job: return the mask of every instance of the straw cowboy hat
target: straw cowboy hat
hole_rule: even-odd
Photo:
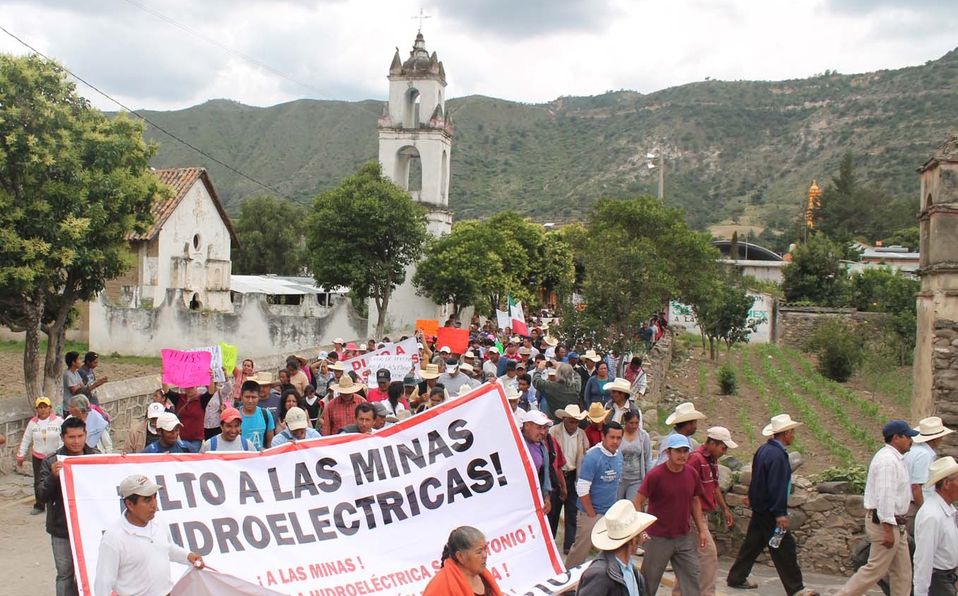
[[[512,383],[503,387],[507,399],[511,402],[516,402],[520,399],[521,395],[517,389]]]
[[[803,423],[792,420],[789,414],[779,414],[771,418],[770,424],[763,428],[762,435],[767,437],[779,433],[790,430],[802,425]]]
[[[589,349],[580,357],[583,359],[587,359],[597,363],[602,360],[601,358],[594,349]]]
[[[466,384],[465,384],[460,387],[458,392],[457,395],[458,397],[462,397],[470,393],[473,389],[470,385]]]
[[[340,371],[345,372],[345,364],[341,361],[337,361],[327,367],[331,371]]]
[[[299,361],[304,366],[308,364],[308,359],[304,356],[300,354],[295,354],[290,357],[297,359],[295,360]]]
[[[924,443],[939,438],[943,437],[956,431],[944,427],[941,417],[930,417],[921,420],[915,430],[919,432],[918,436],[914,437],[913,441],[916,443]]]
[[[576,404],[571,404],[555,412],[556,417],[561,420],[567,418],[572,418],[581,421],[587,416],[587,412],[581,412],[579,406]]]
[[[931,488],[939,481],[949,477],[958,473],[958,462],[951,456],[947,456],[938,459],[931,464],[929,468],[929,479],[924,485],[925,488]]]
[[[696,410],[693,403],[689,402],[685,402],[676,406],[672,414],[666,420],[666,424],[670,426],[690,421],[706,419],[706,415]],[[608,384],[606,388],[608,391]]]
[[[258,372],[252,376],[247,378],[248,381],[253,381],[261,385],[270,385],[279,383],[278,379],[274,380],[271,372]]]
[[[603,390],[606,392],[616,391],[631,395],[631,385],[625,377],[619,377],[605,385]]]
[[[586,416],[594,423],[604,422],[612,410],[605,409],[600,402],[593,402],[590,406]]]
[[[554,347],[558,345],[559,341],[557,338],[547,335],[542,338],[542,340],[545,344],[551,347]]]
[[[425,380],[437,379],[441,374],[437,364],[428,364],[426,368],[419,371],[420,377]]]
[[[614,551],[649,527],[657,520],[656,516],[637,511],[630,500],[623,499],[613,504],[602,518],[597,521],[591,533],[591,539],[594,546],[598,549],[604,551]]]
[[[351,375],[345,374],[340,378],[339,383],[335,383],[330,386],[330,389],[335,392],[341,394],[350,394],[359,392],[363,389],[363,385],[353,380]]]

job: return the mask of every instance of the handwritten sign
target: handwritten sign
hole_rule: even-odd
[[[465,329],[458,329],[450,327],[443,327],[438,330],[438,338],[436,344],[438,348],[448,346],[453,354],[463,354],[467,351],[469,343],[469,331]]]
[[[221,347],[223,368],[225,368],[227,375],[232,375],[235,369],[238,355],[238,347],[234,345],[230,345],[223,342],[218,342],[220,349]]]
[[[413,368],[419,365],[419,355],[417,347],[417,340],[413,337],[400,342],[390,342],[383,347],[372,352],[344,361],[344,365],[347,371],[354,371],[359,377],[361,382],[368,385],[368,377],[378,369],[373,363],[376,358],[387,356],[395,356],[396,358],[389,361],[389,365],[384,367],[390,370],[393,380],[399,380]]]
[[[205,386],[209,384],[212,353],[204,351],[182,351],[170,349],[161,349],[163,372],[163,383],[183,388],[190,387]]]
[[[416,320],[416,327],[417,331],[422,331],[423,334],[427,336],[436,336],[438,331],[439,325],[438,320]]]
[[[497,325],[499,329],[504,329],[511,326],[511,318],[508,312],[504,311],[496,310],[497,321]]]
[[[202,352],[207,352],[211,354],[211,359],[210,366],[213,369],[214,381],[218,383],[224,383],[226,379],[223,370],[223,360],[221,347],[217,345],[199,348],[193,351]]]

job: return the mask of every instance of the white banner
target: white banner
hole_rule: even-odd
[[[223,369],[222,347],[218,345],[199,348],[190,351],[200,352],[199,351],[211,353],[211,368],[213,372],[214,381],[218,383],[222,383],[226,381]]]
[[[429,410],[372,435],[341,435],[287,444],[260,454],[241,452],[166,455],[102,455],[65,458],[61,476],[79,587],[83,595],[91,595],[101,534],[122,514],[117,488],[123,477],[143,472],[165,488],[158,493],[158,522],[169,524],[175,542],[202,555],[210,567],[285,594],[310,596],[419,594],[439,568],[439,556],[451,530],[464,524],[480,528],[488,542],[488,567],[506,593],[530,588],[564,572],[542,508],[534,468],[499,384],[486,384],[464,397]],[[179,577],[184,568],[172,565],[173,577]]]
[[[392,380],[400,380],[414,368],[419,368],[419,355],[416,338],[412,337],[400,342],[392,342],[377,350],[344,361],[345,371],[354,371],[359,377],[359,381],[369,386],[369,375],[375,375],[377,368],[386,368],[390,370]],[[378,357],[393,357],[382,361]],[[386,362],[387,366],[377,366],[382,362]],[[375,385],[375,378],[372,383]]]
[[[512,322],[509,312],[505,311],[496,310],[497,321],[497,325],[499,329],[511,328]]]

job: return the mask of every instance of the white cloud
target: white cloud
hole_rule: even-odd
[[[958,19],[943,0],[878,0],[826,0],[783,2],[756,0],[701,0],[683,3],[625,0],[537,0],[518,5],[498,0],[469,2],[433,0],[423,27],[428,49],[437,51],[448,72],[450,96],[480,94],[527,102],[547,102],[561,95],[589,95],[623,87],[648,92],[710,77],[718,79],[797,79],[830,69],[848,73],[919,64],[954,49]],[[122,0],[24,2],[0,0],[1,24],[134,108],[176,109],[221,96],[259,107],[303,97],[350,100],[385,98],[387,68],[397,45],[405,59],[416,32],[419,3],[408,0],[321,1],[133,0],[307,84],[308,88],[266,71]],[[0,33],[0,51],[24,53],[23,47]],[[114,109],[112,104],[83,90],[99,108]]]

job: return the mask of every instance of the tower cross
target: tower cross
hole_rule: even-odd
[[[424,11],[422,7],[421,7],[418,15],[411,18],[419,20],[419,26],[418,33],[421,33],[423,20],[433,17],[430,15],[424,15]]]

